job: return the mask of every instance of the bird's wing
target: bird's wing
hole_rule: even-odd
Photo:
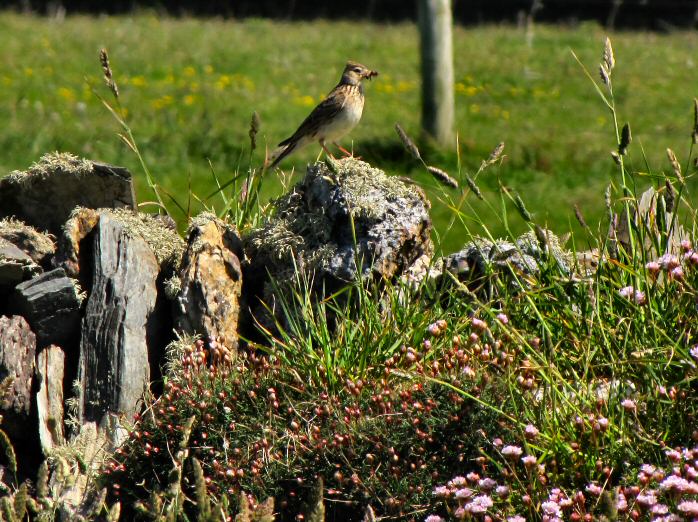
[[[341,111],[345,104],[347,99],[347,93],[342,84],[331,91],[329,95],[321,102],[317,105],[309,115],[301,124],[293,135],[280,143],[279,146],[287,145],[305,136],[312,137],[313,134],[317,133],[321,126],[332,119]]]

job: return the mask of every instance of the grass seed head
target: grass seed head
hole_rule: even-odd
[[[399,123],[395,123],[395,128],[397,133],[405,147],[417,160],[421,161],[422,159],[419,149],[402,128]]]
[[[514,196],[514,203],[516,208],[520,214],[523,219],[528,222],[532,222],[533,220],[532,216],[526,207],[520,195],[517,192]]]
[[[587,223],[581,211],[581,210],[577,204],[574,204],[574,210],[575,216],[578,221],[583,228],[587,229],[589,228]]]
[[[619,144],[618,153],[621,155],[627,155],[627,149],[632,140],[632,137],[630,128],[629,123],[625,123],[622,129],[621,134],[621,139]]]
[[[602,81],[605,85],[609,85],[610,81],[610,71],[606,68],[605,64],[602,63],[599,67],[599,75]]]
[[[433,175],[436,180],[443,184],[453,188],[458,188],[458,182],[447,173],[443,170],[433,166],[427,166],[427,171]]]
[[[119,92],[118,87],[113,77],[112,70],[110,66],[108,55],[106,48],[102,48],[99,54],[100,62],[103,70],[105,82],[115,98],[119,99]]]
[[[256,136],[259,131],[261,123],[260,117],[256,111],[254,111],[251,118],[250,125],[249,133],[251,148],[253,152],[256,148]]]
[[[470,176],[466,175],[466,180],[467,184],[469,187],[473,192],[480,200],[484,200],[482,193],[479,188],[476,184],[475,182]]]
[[[604,45],[604,50],[602,60],[608,72],[609,78],[613,68],[615,64],[615,60],[613,51],[610,39],[606,37]]]
[[[665,187],[666,189],[665,194],[666,212],[673,212],[676,197],[676,193],[672,183],[669,179],[665,179]]]
[[[500,142],[493,150],[488,158],[487,162],[488,164],[492,164],[498,161],[501,157],[505,146],[504,142]]]
[[[683,186],[684,180],[680,164],[674,152],[671,148],[667,148],[667,156],[672,167],[674,174],[679,181]]]

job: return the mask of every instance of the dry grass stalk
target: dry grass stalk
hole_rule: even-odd
[[[399,123],[396,123],[395,126],[396,131],[402,142],[406,148],[417,160],[422,161],[422,158],[419,150],[415,144],[409,137],[402,128]]]
[[[104,74],[104,78],[106,83],[108,87],[111,91],[115,98],[119,99],[119,92],[118,87],[113,77],[112,70],[110,66],[107,50],[104,48],[102,48],[99,53],[100,61]]]
[[[447,173],[441,169],[433,166],[427,166],[428,172],[436,179],[443,184],[453,188],[458,188],[458,182]]]
[[[693,127],[692,138],[693,144],[698,144],[698,98],[694,98],[694,123]]]

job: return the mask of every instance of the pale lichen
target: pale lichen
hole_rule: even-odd
[[[13,171],[7,177],[8,181],[15,182],[21,182],[26,181],[32,178],[45,178],[51,175],[63,174],[78,175],[87,175],[93,172],[93,163],[89,160],[81,158],[69,153],[61,152],[54,152],[52,153],[44,154],[39,161],[34,163],[25,171]]]

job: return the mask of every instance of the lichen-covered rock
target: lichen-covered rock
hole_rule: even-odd
[[[3,429],[14,439],[27,436],[27,432],[31,430],[29,426],[32,394],[31,393],[34,371],[36,348],[36,338],[29,325],[22,316],[0,316],[0,383],[5,383],[5,379],[10,378],[11,384],[8,393],[4,393],[4,397],[0,397],[0,413],[3,417]]]
[[[484,291],[489,298],[491,289],[489,284],[492,277],[508,277],[511,285],[519,286],[529,277],[539,275],[541,265],[554,261],[563,273],[571,274],[576,265],[574,255],[563,248],[560,239],[549,230],[539,229],[537,233],[530,231],[522,235],[513,242],[501,239],[495,240],[479,237],[475,237],[461,250],[436,260],[431,266],[422,267],[421,273],[412,273],[409,282],[414,286],[422,281],[425,277],[433,283],[434,281],[446,284],[454,280],[464,284],[471,291]]]
[[[245,252],[250,261],[245,270],[245,291],[254,317],[263,316],[265,308],[260,301],[270,306],[274,305],[274,288],[304,278],[318,292],[331,292],[338,287],[359,277],[391,280],[398,277],[422,257],[431,255],[432,249],[429,204],[421,190],[354,158],[310,165],[305,177],[288,193],[274,202],[275,214],[261,227],[253,231],[244,238]]]
[[[238,341],[238,322],[242,284],[242,275],[240,259],[242,255],[242,244],[236,230],[231,226],[218,219],[215,215],[206,213],[192,220],[188,232],[188,245],[182,260],[180,272],[180,290],[177,296],[176,315],[176,323],[179,329],[190,334],[199,334],[216,340],[230,350],[236,350]]]
[[[46,267],[50,258],[55,253],[55,244],[49,235],[38,231],[32,227],[12,218],[0,219],[0,239],[8,242],[14,245],[25,253],[37,264]]]
[[[121,207],[134,208],[135,196],[131,175],[126,168],[94,162],[76,157],[67,153],[54,153],[45,155],[25,172],[15,171],[0,180],[0,217],[14,217],[41,230],[57,235],[75,207],[80,206],[91,208],[117,208]]]
[[[79,331],[80,317],[79,312],[80,304],[74,283],[60,267],[49,272],[43,273],[30,280],[17,285],[15,289],[15,299],[14,304],[19,312],[26,318],[36,336],[37,347],[43,347],[53,343],[63,346],[71,345],[78,335]]]

